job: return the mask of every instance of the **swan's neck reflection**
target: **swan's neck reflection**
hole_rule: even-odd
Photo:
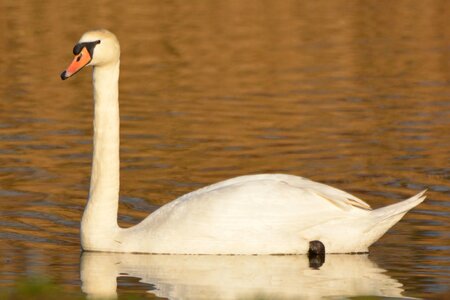
[[[141,278],[141,282],[151,284],[156,288],[150,292],[158,296],[173,299],[219,299],[290,298],[315,299],[326,296],[343,296],[374,295],[396,297],[402,297],[401,283],[389,276],[365,255],[328,255],[324,264],[318,269],[311,268],[307,256],[200,256],[178,255],[148,255],[84,252],[81,258],[81,270],[82,290],[92,298],[116,297],[117,277],[126,276]]]

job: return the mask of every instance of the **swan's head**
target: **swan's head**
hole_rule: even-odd
[[[120,56],[120,48],[118,40],[114,34],[107,30],[102,29],[100,30],[94,30],[85,33],[74,47],[73,52],[75,56],[72,62],[66,70],[61,73],[61,79],[65,80],[79,71],[84,67],[88,65],[93,66],[101,66],[117,62]]]

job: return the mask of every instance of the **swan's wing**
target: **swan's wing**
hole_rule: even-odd
[[[345,194],[339,193],[323,193],[323,191],[311,190],[311,193],[314,193],[317,197],[322,199],[343,210],[348,210],[352,207],[354,207],[366,210],[371,210],[371,207],[365,202],[358,198],[346,193]],[[337,190],[341,193],[343,191]],[[351,197],[346,196],[350,195]]]
[[[249,222],[249,218],[255,218],[256,222],[260,219],[264,220],[263,216],[269,216],[282,220],[297,219],[301,216],[303,225],[309,220],[313,226],[318,221],[314,219],[320,216],[319,223],[325,221],[327,217],[336,218],[335,213],[346,212],[353,210],[371,210],[370,206],[362,200],[341,190],[297,176],[278,174],[260,174],[236,177],[205,187],[184,195],[173,201],[166,204],[151,214],[136,227],[154,226],[148,224],[163,224],[170,219],[179,220],[187,220],[196,214],[199,220],[210,216],[216,224],[219,218],[229,219],[239,216]],[[254,212],[258,212],[255,216]]]
[[[272,180],[284,183],[293,187],[306,190],[321,199],[330,203],[339,208],[346,210],[354,207],[366,210],[370,210],[372,209],[369,204],[353,195],[328,185],[316,182],[302,177],[283,174],[260,174],[256,175],[250,175],[237,177],[214,184],[197,191],[195,192],[206,192],[236,184],[244,184],[248,182]]]
[[[254,184],[258,182],[263,183],[273,181],[273,182],[285,184],[294,189],[299,189],[312,195],[317,199],[322,200],[345,211],[355,208],[366,210],[371,210],[370,205],[353,195],[328,185],[316,182],[302,177],[283,174],[259,174],[257,175],[249,175],[236,177],[220,182],[205,187],[187,194],[177,199],[176,202],[182,202],[186,200],[193,199],[212,192],[216,192],[220,190],[248,184]]]

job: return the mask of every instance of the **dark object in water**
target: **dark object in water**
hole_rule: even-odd
[[[325,261],[325,247],[322,242],[318,241],[319,240],[309,241],[309,247],[308,254],[309,264],[310,268],[317,269],[318,269],[322,266]]]

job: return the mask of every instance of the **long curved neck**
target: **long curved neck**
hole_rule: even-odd
[[[81,240],[83,249],[94,250],[99,250],[111,240],[115,232],[119,229],[117,219],[119,196],[119,187],[120,183],[119,174],[120,170],[119,161],[119,145],[120,137],[119,128],[120,124],[119,115],[118,90],[119,69],[120,61],[115,62],[117,63],[94,67],[93,74],[94,96],[94,138],[92,172],[91,177],[89,199],[83,215],[81,226]]]

